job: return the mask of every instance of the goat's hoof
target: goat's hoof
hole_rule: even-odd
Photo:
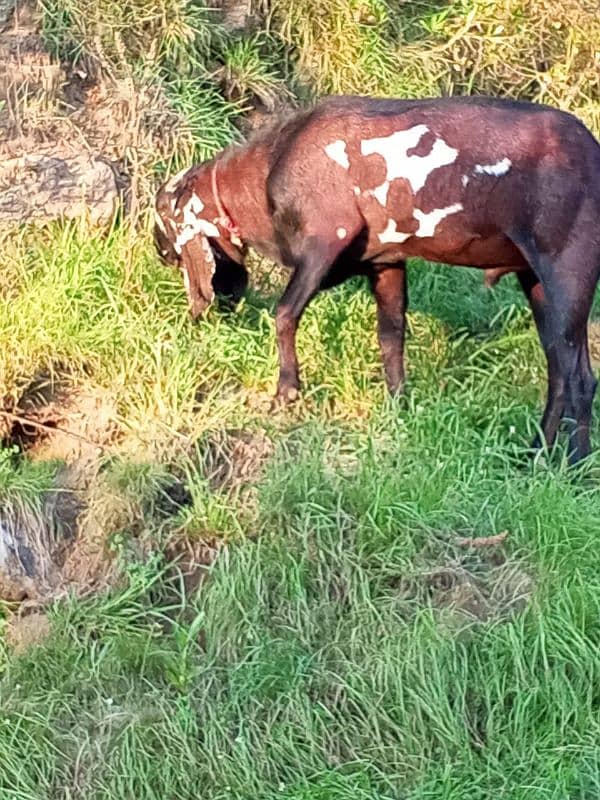
[[[273,410],[292,404],[299,398],[300,394],[298,387],[289,386],[291,387],[284,387],[279,389],[273,399],[272,406]]]

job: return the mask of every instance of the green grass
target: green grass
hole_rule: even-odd
[[[80,536],[99,539],[120,566],[122,580],[111,589],[56,601],[46,608],[50,636],[24,650],[11,646],[15,606],[0,608],[0,800],[198,800],[595,800],[600,794],[600,692],[599,405],[595,402],[594,456],[578,476],[565,468],[564,443],[530,463],[524,453],[537,428],[545,392],[545,366],[530,316],[512,277],[485,291],[480,273],[415,262],[409,269],[408,397],[392,402],[384,391],[372,298],[360,280],[318,297],[303,317],[298,345],[304,381],[303,397],[293,409],[271,414],[264,402],[275,389],[277,362],[273,317],[281,276],[266,262],[254,264],[255,284],[234,315],[213,308],[196,325],[189,320],[180,275],[158,265],[148,233],[116,227],[106,235],[91,233],[82,223],[9,233],[0,244],[0,398],[17,398],[37,376],[55,373],[73,387],[103,393],[114,401],[116,434],[91,463]],[[571,108],[598,131],[597,14],[552,0],[386,2],[382,0],[261,0],[258,30],[230,37],[210,4],[193,0],[43,0],[44,41],[60,59],[88,60],[135,99],[139,136],[123,155],[150,185],[152,175],[213,154],[236,137],[243,113],[254,101],[270,108],[292,93],[307,98],[323,92],[357,92],[404,96],[479,91],[524,96]],[[43,542],[58,534],[44,523],[61,473],[61,459],[37,459],[0,449],[0,524],[31,528]],[[181,540],[217,556],[197,592],[185,591],[185,577],[165,553]],[[501,549],[466,549],[457,540],[506,532]],[[166,107],[178,113],[179,125],[154,140]],[[187,494],[184,508],[173,505],[172,487]]]
[[[70,227],[14,237],[3,249],[0,371],[3,394],[50,365],[69,365],[72,382],[100,386],[117,396],[120,437],[104,457],[103,490],[121,495],[129,521],[105,532],[127,575],[121,587],[88,599],[57,602],[50,609],[50,638],[20,654],[4,644],[0,652],[0,792],[1,798],[223,798],[306,800],[477,798],[595,798],[600,791],[599,741],[600,551],[598,547],[598,455],[579,479],[565,470],[561,452],[529,466],[522,456],[540,415],[546,373],[531,319],[511,278],[486,291],[479,273],[418,263],[410,268],[409,394],[405,401],[389,401],[383,389],[372,299],[359,281],[318,297],[303,319],[299,347],[306,389],[298,408],[272,416],[258,401],[275,386],[276,356],[272,313],[276,297],[268,281],[254,287],[235,315],[212,311],[197,325],[188,321],[180,277],[156,264],[149,238],[116,229],[106,238]],[[275,445],[262,473],[245,482],[211,483],[203,469],[211,439],[239,430],[263,432]],[[161,553],[164,535],[225,542],[202,588],[190,597]],[[459,568],[490,586],[489,612],[478,619],[443,601],[430,576]],[[1,497],[32,503],[47,487],[56,465],[24,463],[18,470],[8,455],[0,464]],[[187,481],[193,503],[172,519],[156,514],[160,492],[171,473]],[[461,549],[455,538],[497,534],[508,529],[504,565],[492,566],[486,552]],[[510,614],[511,573],[526,587]]]

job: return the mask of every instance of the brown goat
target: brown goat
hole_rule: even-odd
[[[156,243],[164,260],[181,267],[193,316],[200,314],[218,292],[238,299],[248,285],[243,256],[246,244],[294,270],[277,310],[276,323],[280,361],[278,399],[293,400],[300,387],[294,336],[301,316],[314,294],[359,273],[368,276],[377,305],[379,338],[388,386],[392,393],[402,389],[404,378],[403,354],[407,297],[404,262],[411,257],[486,269],[486,282],[492,284],[506,272],[515,272],[530,303],[548,363],[548,397],[541,428],[547,444],[554,442],[562,416],[572,419],[571,457],[574,461],[588,454],[592,402],[596,385],[588,354],[587,323],[600,270],[600,145],[577,118],[546,106],[484,97],[402,100],[338,97],[325,100],[241,146],[234,147],[168,181],[157,193]]]

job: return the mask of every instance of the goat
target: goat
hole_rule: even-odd
[[[554,442],[563,415],[573,420],[569,451],[573,462],[589,454],[591,410],[596,383],[589,360],[587,323],[600,270],[600,145],[584,125],[571,114],[538,104],[479,96],[414,100],[331,97],[265,131],[244,145],[235,146],[169,180],[157,193],[155,237],[162,259],[182,269],[192,315],[199,315],[219,292],[237,300],[248,286],[244,260],[246,245],[294,270],[277,308],[276,325],[280,365],[277,398],[284,402],[296,399],[300,386],[295,337],[301,315],[316,293],[355,275],[367,275],[377,304],[378,336],[389,392],[401,392],[404,381],[403,356],[407,299],[405,264],[409,257],[486,269],[486,282],[492,284],[506,272],[515,272],[530,304],[548,365],[548,392],[540,429],[548,446]],[[538,436],[533,447],[543,446]]]

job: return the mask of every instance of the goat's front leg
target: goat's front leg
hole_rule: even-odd
[[[380,268],[370,276],[371,287],[377,303],[378,336],[383,362],[387,387],[392,395],[403,393],[405,376],[404,369],[404,345],[407,302],[406,269],[404,263],[400,262],[390,267]]]
[[[324,278],[331,266],[333,259],[330,253],[318,249],[309,255],[298,260],[295,271],[282,296],[277,308],[276,317],[276,328],[279,356],[280,370],[276,400],[285,403],[292,402],[297,398],[300,387],[299,369],[296,351],[296,333],[301,316],[311,300],[318,292]]]

